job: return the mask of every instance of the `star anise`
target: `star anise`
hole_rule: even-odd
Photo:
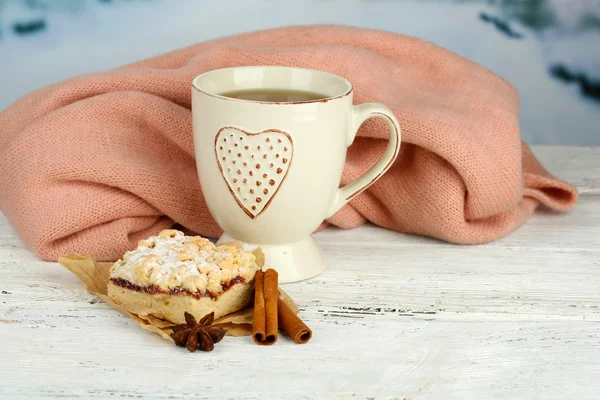
[[[205,315],[198,324],[192,314],[185,312],[184,316],[186,323],[175,325],[171,327],[172,331],[171,336],[177,346],[186,347],[190,352],[194,352],[198,349],[205,351],[212,351],[214,348],[214,344],[222,340],[228,330],[210,325],[214,322],[214,312]]]

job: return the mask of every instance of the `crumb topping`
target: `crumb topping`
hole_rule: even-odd
[[[110,279],[123,279],[140,286],[147,286],[154,285],[166,291],[173,289],[185,289],[193,293],[204,293],[209,292],[213,295],[217,295],[223,291],[223,287],[229,284],[231,280],[239,277],[244,281],[248,282],[252,280],[256,271],[260,269],[256,262],[256,256],[251,252],[232,245],[215,245],[207,239],[200,236],[185,236],[183,232],[171,229],[167,229],[160,232],[158,236],[152,236],[145,240],[140,240],[136,249],[125,253],[122,259],[118,260],[110,269]]]

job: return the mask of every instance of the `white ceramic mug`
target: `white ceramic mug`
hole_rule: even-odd
[[[197,168],[203,193],[211,214],[225,233],[219,241],[239,240],[249,248],[260,246],[267,257],[265,267],[277,269],[281,283],[298,281],[318,275],[325,268],[325,257],[310,234],[327,218],[372,184],[387,171],[398,155],[401,139],[399,123],[387,107],[374,103],[353,106],[353,88],[346,79],[329,73],[306,69],[272,66],[252,66],[214,70],[198,76],[192,82],[192,105],[194,140]],[[382,157],[360,177],[339,189],[346,156],[347,147],[351,145],[361,124],[372,117],[383,118],[389,129],[389,143]],[[227,92],[252,89],[289,90],[315,92],[323,95],[323,99],[295,102],[272,102],[245,100],[222,96]]]

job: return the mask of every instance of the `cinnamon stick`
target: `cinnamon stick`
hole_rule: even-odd
[[[253,320],[252,337],[257,344],[262,344],[263,339],[266,337],[266,314],[264,296],[264,272],[260,270],[256,272],[254,279],[255,283],[255,293],[253,311]]]
[[[305,344],[312,338],[312,331],[279,297],[278,302],[278,320],[279,328],[297,344]]]
[[[269,268],[266,272],[258,271],[255,276],[255,298],[254,309],[253,332],[253,338],[256,343],[262,345],[272,345],[277,341],[278,335],[278,314],[277,310],[278,302],[278,275],[276,271]]]
[[[276,342],[278,337],[278,300],[279,296],[278,285],[278,274],[276,270],[272,269],[268,269],[265,273],[264,278],[264,290],[266,313],[266,320],[267,340],[272,340],[271,344]]]

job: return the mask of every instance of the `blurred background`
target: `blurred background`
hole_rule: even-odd
[[[104,70],[216,37],[249,31],[288,25],[333,23],[381,29],[411,35],[433,42],[483,65],[512,83],[520,91],[522,137],[531,144],[600,145],[600,0],[0,0],[0,111],[31,90],[77,75]]]

